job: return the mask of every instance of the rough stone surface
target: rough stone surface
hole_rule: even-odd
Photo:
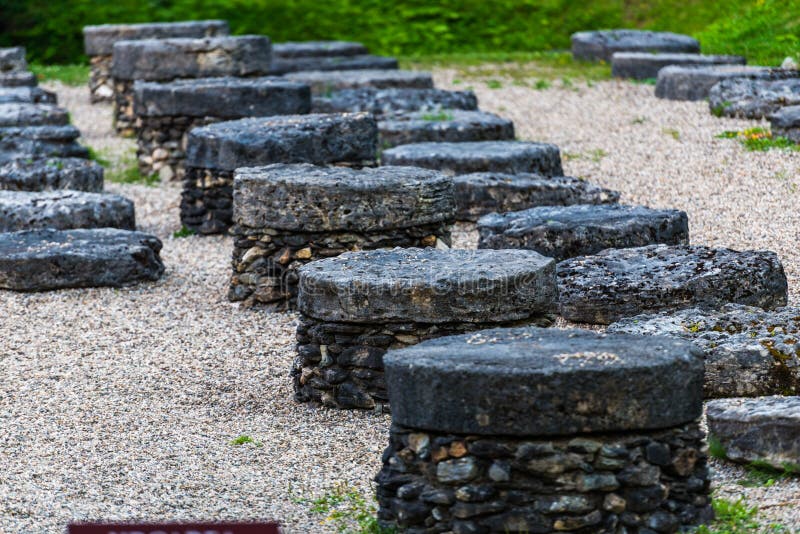
[[[655,90],[656,97],[672,100],[691,101],[703,100],[707,98],[712,87],[721,80],[743,76],[756,76],[760,73],[767,75],[772,69],[766,67],[739,65],[720,65],[702,66],[692,65],[688,66],[682,65],[671,65],[658,70],[657,82]]]
[[[0,165],[16,159],[34,159],[46,157],[70,157],[88,158],[88,150],[76,142],[81,133],[74,126],[66,125],[62,126],[42,126],[8,127],[0,128]]]
[[[130,200],[117,195],[72,191],[38,192],[0,191],[0,232],[10,232],[50,228],[60,230],[83,228],[117,228],[129,230],[135,230],[134,205]]]
[[[404,144],[427,142],[456,142],[510,140],[514,140],[514,127],[513,122],[493,114],[479,111],[440,110],[435,112],[409,112],[384,119],[378,123],[380,147],[387,148]]]
[[[728,459],[743,463],[766,463],[777,469],[795,472],[800,471],[800,397],[793,396],[789,397],[773,396],[769,397],[721,399],[708,402],[707,413],[709,433],[723,448]]]
[[[671,313],[640,315],[624,319],[609,326],[608,331],[638,334],[679,337],[691,341],[705,351],[705,394],[706,398],[753,396],[800,393],[800,309],[792,307],[766,311],[756,307],[728,304],[718,311],[693,308]]]
[[[51,125],[61,126],[69,124],[69,114],[67,110],[51,104],[13,103],[0,104],[0,128]]]
[[[689,245],[688,215],[680,210],[659,210],[638,206],[629,206],[617,204],[603,205],[582,204],[569,206],[542,206],[519,211],[500,214],[495,213],[484,216],[478,221],[479,241],[478,248],[487,249],[521,248],[533,250],[559,261],[574,257],[593,254],[605,249],[636,247],[654,244]]]
[[[381,89],[394,88],[405,88],[428,89],[433,88],[433,80],[430,73],[425,72],[398,70],[341,70],[337,71],[307,71],[290,73],[284,76],[290,80],[310,85],[313,96],[329,96],[338,90],[368,87]]]
[[[795,70],[784,70],[776,69],[767,74],[732,78],[723,80],[713,86],[709,92],[709,106],[712,113],[719,116],[741,117],[752,119],[759,119],[767,117],[781,108],[789,106],[800,105],[800,73]]]
[[[355,112],[361,111],[368,112],[381,116],[410,111],[438,111],[442,109],[474,111],[478,109],[478,103],[475,94],[471,91],[452,91],[436,89],[393,88],[379,89],[368,87],[354,89],[346,89],[335,91],[329,96],[315,96],[312,100],[312,108],[315,113]]]
[[[372,55],[351,55],[349,56],[336,56],[296,57],[289,59],[273,58],[271,70],[272,74],[284,74],[292,72],[309,71],[334,71],[357,70],[390,70],[399,68],[398,59],[391,57]]]
[[[559,176],[563,175],[559,148],[555,145],[542,143],[510,141],[484,141],[480,142],[446,143],[419,143],[399,146],[382,152],[381,161],[383,165],[417,166],[439,170],[455,175],[479,172],[518,173],[536,173],[548,176]]]
[[[735,303],[771,309],[787,304],[787,280],[781,263],[775,253],[768,251],[738,251],[700,246],[679,246],[652,245],[644,247],[605,250],[596,255],[573,258],[558,264],[560,314],[569,321],[584,323],[607,324],[623,318],[641,314],[695,307],[718,308],[727,303]]]
[[[95,229],[57,230],[48,229],[6,233],[0,233],[0,287],[18,291],[39,291],[78,287],[123,286],[149,280],[158,280],[165,270],[158,254],[163,244],[155,237],[145,233],[109,228]]]
[[[0,165],[0,190],[23,191],[49,191],[65,189],[79,191],[102,192],[104,183],[104,168],[95,162],[81,158],[53,158],[36,160],[20,159]]]
[[[474,221],[487,213],[516,211],[538,206],[556,206],[578,204],[604,204],[617,202],[620,196],[618,192],[608,190],[576,178],[559,176],[549,177],[533,174],[473,173],[454,176],[457,220]]]
[[[532,251],[518,250],[450,250],[397,248],[349,253],[305,265],[300,270],[300,292],[297,305],[303,314],[320,320],[357,323],[414,321],[434,324],[452,322],[493,322],[518,320],[553,311],[556,297],[555,278],[555,261]]]
[[[12,71],[8,72],[0,73],[0,87],[34,87],[38,85],[37,77],[31,72],[16,72]]]
[[[227,22],[222,20],[202,20],[197,21],[133,24],[110,24],[87,26],[83,28],[85,52],[87,56],[103,56],[112,54],[114,44],[118,41],[127,41],[149,39],[187,38],[199,38],[228,35],[229,29]]]
[[[771,131],[773,135],[786,137],[796,143],[800,143],[800,105],[794,106],[782,107],[768,117],[771,124]]]
[[[610,62],[614,53],[621,52],[650,52],[673,53],[700,53],[700,46],[698,41],[688,36],[669,32],[657,32],[623,29],[611,30],[591,31],[574,33],[571,37],[572,45],[572,52],[575,59],[592,61],[601,60]]]
[[[15,72],[23,72],[27,70],[28,66],[25,58],[26,52],[23,47],[12,47],[8,48],[0,48],[0,73]]]
[[[675,65],[743,65],[747,62],[743,56],[660,53],[637,52],[617,52],[612,55],[612,75],[619,78],[644,79],[655,79],[662,68]]]
[[[54,104],[58,102],[55,93],[44,90],[38,87],[0,87],[0,103],[47,103]]]
[[[290,42],[273,43],[273,59],[288,59],[312,57],[327,57],[358,56],[368,54],[368,48],[361,43],[344,41],[288,41]]]

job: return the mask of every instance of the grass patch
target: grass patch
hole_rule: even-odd
[[[800,151],[800,146],[787,138],[780,136],[774,136],[769,129],[761,127],[754,127],[739,131],[724,131],[715,137],[722,139],[738,139],[747,150],[754,151],[767,151],[771,149],[783,149],[795,151]]]
[[[235,446],[240,446],[248,444],[252,444],[259,448],[264,445],[260,442],[255,440],[251,437],[243,434],[235,438],[228,443]]]
[[[499,80],[493,79],[491,79],[486,81],[486,86],[490,89],[498,89],[502,88],[502,84]]]
[[[192,236],[196,234],[195,231],[183,225],[180,230],[173,233],[173,238],[184,238]]]
[[[160,182],[160,178],[157,172],[147,176],[140,174],[136,157],[132,155],[127,155],[113,161],[107,155],[88,147],[90,159],[105,167],[105,180],[115,183],[126,184],[139,184],[154,187]]]
[[[629,81],[635,84],[640,85],[648,85],[655,86],[657,83],[657,78],[646,78],[644,79],[629,79]]]
[[[574,160],[587,159],[595,163],[599,163],[603,159],[608,156],[608,152],[602,149],[598,148],[599,149],[593,149],[583,153],[578,153],[564,152],[561,156],[566,160]]]
[[[331,524],[338,534],[394,534],[396,530],[383,528],[379,525],[376,517],[377,504],[373,498],[365,498],[357,489],[341,484],[321,496],[314,498],[294,498],[295,502],[308,505],[311,512],[317,515],[324,516],[324,522]]]
[[[40,82],[52,82],[57,81],[69,86],[80,86],[88,83],[89,77],[89,66],[78,64],[52,65],[31,64],[30,69],[36,76]]]

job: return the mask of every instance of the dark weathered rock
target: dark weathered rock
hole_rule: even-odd
[[[57,103],[57,98],[55,94],[49,91],[46,91],[38,87],[0,87],[0,103],[46,103],[53,104]]]
[[[11,47],[9,48],[0,48],[0,72],[4,73],[11,72],[22,72],[26,71],[28,67],[25,57],[25,48],[21,47]]]
[[[605,249],[636,247],[654,244],[680,245],[689,243],[688,217],[685,212],[677,210],[659,210],[638,206],[629,206],[617,204],[595,205],[582,204],[569,206],[545,206],[501,214],[495,213],[484,216],[478,221],[479,241],[478,248],[502,249],[507,248],[521,248],[533,250],[559,261],[574,257],[593,254]]]
[[[435,89],[396,88],[380,89],[368,87],[354,89],[346,89],[335,91],[329,96],[315,96],[312,100],[312,110],[317,113],[354,112],[362,111],[372,113],[376,115],[391,115],[399,112],[414,111],[425,111],[434,112],[444,109],[478,110],[478,103],[475,94],[471,91],[454,91]]]
[[[756,76],[760,73],[767,74],[772,70],[766,67],[739,65],[720,65],[702,66],[692,65],[688,66],[682,65],[671,65],[658,70],[657,82],[655,90],[656,97],[671,100],[694,101],[707,99],[711,88],[720,81],[729,78],[739,77],[744,75],[751,76]]]
[[[7,163],[16,159],[33,159],[51,157],[69,157],[88,158],[89,154],[87,149],[76,142],[81,133],[74,126],[66,125],[62,126],[44,126],[10,127],[0,128],[0,165]]]
[[[43,192],[0,191],[0,232],[10,232],[50,228],[60,230],[84,228],[117,228],[129,230],[135,230],[134,206],[132,201],[117,195],[73,191]]]
[[[104,177],[104,168],[97,163],[86,159],[77,158],[30,159],[19,159],[0,165],[0,190],[23,191],[48,191],[66,189],[78,191],[99,192],[103,191]]]
[[[516,250],[449,250],[396,248],[391,250],[378,250],[350,253],[308,264],[300,268],[300,292],[297,305],[303,314],[320,320],[357,323],[414,321],[428,323],[513,321],[553,311],[556,295],[554,274],[555,262],[532,251]]]
[[[433,88],[433,80],[430,73],[413,71],[397,70],[341,70],[337,71],[305,71],[285,74],[285,78],[310,85],[313,96],[331,96],[334,92],[339,90],[369,87],[381,89],[394,88],[405,88],[428,89]]]
[[[78,287],[123,286],[149,280],[157,280],[165,271],[159,255],[162,244],[156,237],[144,233],[110,228],[95,229],[61,230],[39,230],[5,233],[0,233],[0,287],[18,291],[39,291]]]
[[[534,173],[549,176],[559,176],[563,175],[559,148],[555,145],[542,143],[510,141],[484,141],[480,142],[446,143],[419,143],[399,146],[382,152],[381,161],[383,165],[417,166],[439,170],[455,175],[479,172],[518,173]]]
[[[344,41],[295,41],[291,42],[273,43],[273,59],[288,59],[312,57],[326,57],[357,56],[369,53],[368,48],[361,43]]]
[[[773,113],[769,117],[771,125],[771,131],[773,135],[786,137],[796,143],[800,143],[800,105],[784,107]]]
[[[695,307],[718,308],[727,303],[750,305],[769,309],[785,305],[787,301],[787,281],[782,265],[774,251],[736,251],[728,249],[697,246],[679,246],[651,245],[644,247],[606,250],[595,255],[574,258],[558,263],[559,303],[561,315],[570,321],[599,324],[608,324],[622,318],[641,314]]]
[[[617,52],[650,52],[673,53],[700,53],[700,46],[698,41],[688,36],[669,32],[658,32],[624,29],[611,30],[591,31],[574,33],[571,37],[573,55],[576,59],[593,61],[600,60],[610,62],[613,54]]]
[[[777,469],[800,473],[800,397],[793,396],[789,397],[772,396],[768,397],[723,399],[710,401],[707,406],[707,414],[710,439],[719,443],[729,460],[744,463],[766,463]]]
[[[7,104],[0,104],[0,128],[53,125],[57,126],[61,126],[69,124],[69,113],[65,109],[49,104],[15,103],[9,103]]]
[[[479,111],[439,110],[432,112],[408,112],[383,119],[378,123],[380,147],[387,148],[404,144],[427,142],[456,142],[510,140],[514,140],[514,127],[513,122],[493,114]]]
[[[692,421],[702,414],[703,353],[687,341],[673,338],[619,334],[604,334],[583,330],[528,328],[485,330],[463,335],[439,338],[385,354],[384,363],[393,421],[403,426],[433,431],[496,436],[531,436],[570,435],[579,433],[667,428]]]
[[[605,189],[576,178],[559,176],[549,177],[533,174],[474,173],[454,176],[457,220],[475,221],[480,217],[489,213],[516,211],[538,206],[556,206],[578,204],[604,204],[617,202],[620,196],[618,192]]]
[[[351,55],[349,56],[333,56],[299,57],[289,59],[273,58],[271,72],[275,74],[284,74],[292,72],[309,71],[334,71],[357,70],[384,70],[399,69],[399,64],[397,58],[372,55]]]
[[[85,52],[87,56],[104,56],[112,54],[114,44],[119,41],[127,41],[149,39],[187,38],[199,38],[229,35],[229,28],[227,22],[222,20],[201,20],[196,21],[134,24],[110,24],[87,26],[83,28]]]
[[[796,353],[800,345],[800,309],[792,307],[766,311],[760,308],[729,304],[718,311],[693,308],[667,314],[640,315],[624,319],[609,326],[608,331],[650,335],[679,337],[691,341],[705,351],[705,394],[706,398],[753,396],[800,393],[800,356]]]
[[[740,117],[752,119],[759,119],[767,117],[781,108],[789,106],[800,105],[800,73],[796,70],[788,70],[774,69],[768,73],[725,79],[714,85],[709,92],[709,106],[712,113],[718,116]]]
[[[747,62],[743,56],[662,53],[635,52],[618,52],[613,54],[611,62],[612,66],[612,75],[619,78],[644,79],[656,79],[661,68],[677,65],[691,66],[698,65],[743,65]]]
[[[0,73],[0,87],[34,87],[38,85],[37,77],[31,72],[18,72],[12,71],[8,72]]]

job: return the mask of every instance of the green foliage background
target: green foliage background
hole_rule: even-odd
[[[228,20],[235,34],[256,33],[267,34],[275,41],[315,39],[346,39],[362,41],[375,53],[409,56],[471,52],[486,53],[564,49],[569,48],[569,34],[578,30],[617,27],[635,27],[688,33],[700,38],[705,53],[745,53],[753,63],[778,64],[785,56],[800,53],[800,0],[415,0],[0,0],[0,45],[20,44],[27,47],[30,61],[42,63],[72,63],[84,61],[81,27],[89,24],[222,18]]]

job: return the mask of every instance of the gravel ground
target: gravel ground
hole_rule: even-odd
[[[332,530],[293,497],[317,495],[342,482],[368,494],[387,436],[388,416],[318,409],[294,403],[288,377],[296,316],[242,310],[225,299],[232,241],[227,237],[171,238],[178,227],[179,185],[146,186],[109,184],[107,189],[135,200],[139,227],[162,238],[167,272],[162,281],[129,289],[72,290],[32,295],[1,292],[0,353],[0,532],[61,532],[69,519],[275,518],[285,522],[288,532],[323,532]],[[612,82],[539,90],[503,83],[501,89],[488,89],[483,82],[474,82],[483,109],[514,119],[519,138],[553,142],[562,146],[566,172],[623,191],[623,201],[687,210],[694,242],[736,248],[771,248],[781,255],[794,291],[800,271],[794,248],[799,226],[793,221],[799,153],[747,153],[736,141],[713,138],[719,131],[751,127],[753,122],[713,119],[703,103],[679,103],[656,100],[651,86]],[[736,483],[746,475],[743,469],[713,461],[717,494],[759,505],[766,519],[800,530],[800,484],[797,479],[780,480],[772,486],[749,488]],[[134,143],[111,136],[109,108],[88,105],[86,88],[54,87],[90,146],[114,161],[130,156]],[[462,88],[466,83],[454,84],[455,71],[435,72],[440,88]],[[474,246],[475,235],[462,228],[456,238],[460,246]],[[244,433],[260,443],[234,446],[229,441]]]

